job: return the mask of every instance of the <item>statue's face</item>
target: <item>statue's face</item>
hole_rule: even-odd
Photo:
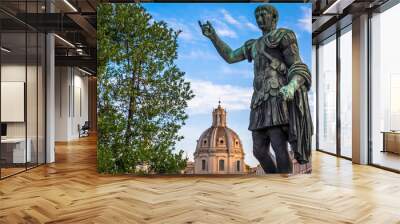
[[[271,13],[265,10],[260,10],[262,11],[258,11],[255,16],[256,16],[256,19],[258,27],[264,32],[268,32],[272,30],[274,25],[274,20]]]

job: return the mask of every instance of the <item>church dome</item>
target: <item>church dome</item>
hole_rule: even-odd
[[[244,155],[242,143],[237,133],[231,129],[227,127],[226,120],[226,110],[221,107],[221,105],[217,105],[219,106],[213,110],[212,115],[213,121],[212,126],[203,132],[198,139],[196,149],[194,154],[195,156],[201,153],[213,153],[213,152],[233,154],[239,154]]]
[[[202,133],[197,141],[196,149],[194,155],[194,174],[241,174],[245,173],[244,152],[242,143],[237,133],[236,133],[231,129],[227,127],[226,117],[227,115],[226,110],[222,108],[220,103],[217,108],[212,111],[212,125]]]

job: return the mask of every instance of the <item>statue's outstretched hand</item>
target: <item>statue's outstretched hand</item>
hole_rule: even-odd
[[[290,83],[287,85],[282,87],[279,92],[281,96],[285,101],[292,100],[294,98],[295,88],[296,90],[295,86],[291,85],[291,83]]]
[[[209,21],[208,21],[204,24],[202,24],[199,20],[198,22],[200,27],[202,31],[203,35],[209,38],[211,38],[215,36],[216,35],[216,31],[215,30]]]

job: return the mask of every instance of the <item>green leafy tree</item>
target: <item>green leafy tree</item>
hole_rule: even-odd
[[[185,111],[188,101],[194,97],[190,84],[184,80],[184,73],[173,63],[177,56],[177,39],[180,31],[175,31],[167,26],[165,22],[153,21],[151,15],[142,7],[138,4],[100,4],[98,8],[98,29],[97,33],[98,43],[98,166],[99,172],[118,173],[134,173],[136,165],[147,164],[152,172],[159,173],[176,173],[185,168],[187,159],[183,157],[183,150],[178,151],[175,147],[176,142],[184,138],[177,133],[188,117]]]

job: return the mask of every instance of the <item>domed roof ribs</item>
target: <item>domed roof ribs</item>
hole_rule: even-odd
[[[233,150],[233,145],[234,147],[232,140],[232,135],[233,135],[231,131],[231,129],[227,128],[226,127],[225,135],[226,143],[228,151],[228,156],[230,155]]]
[[[217,139],[216,141],[217,130],[216,128],[212,128],[210,139],[210,147],[209,151],[211,152],[213,149],[213,152],[216,148],[217,147],[216,143]]]

